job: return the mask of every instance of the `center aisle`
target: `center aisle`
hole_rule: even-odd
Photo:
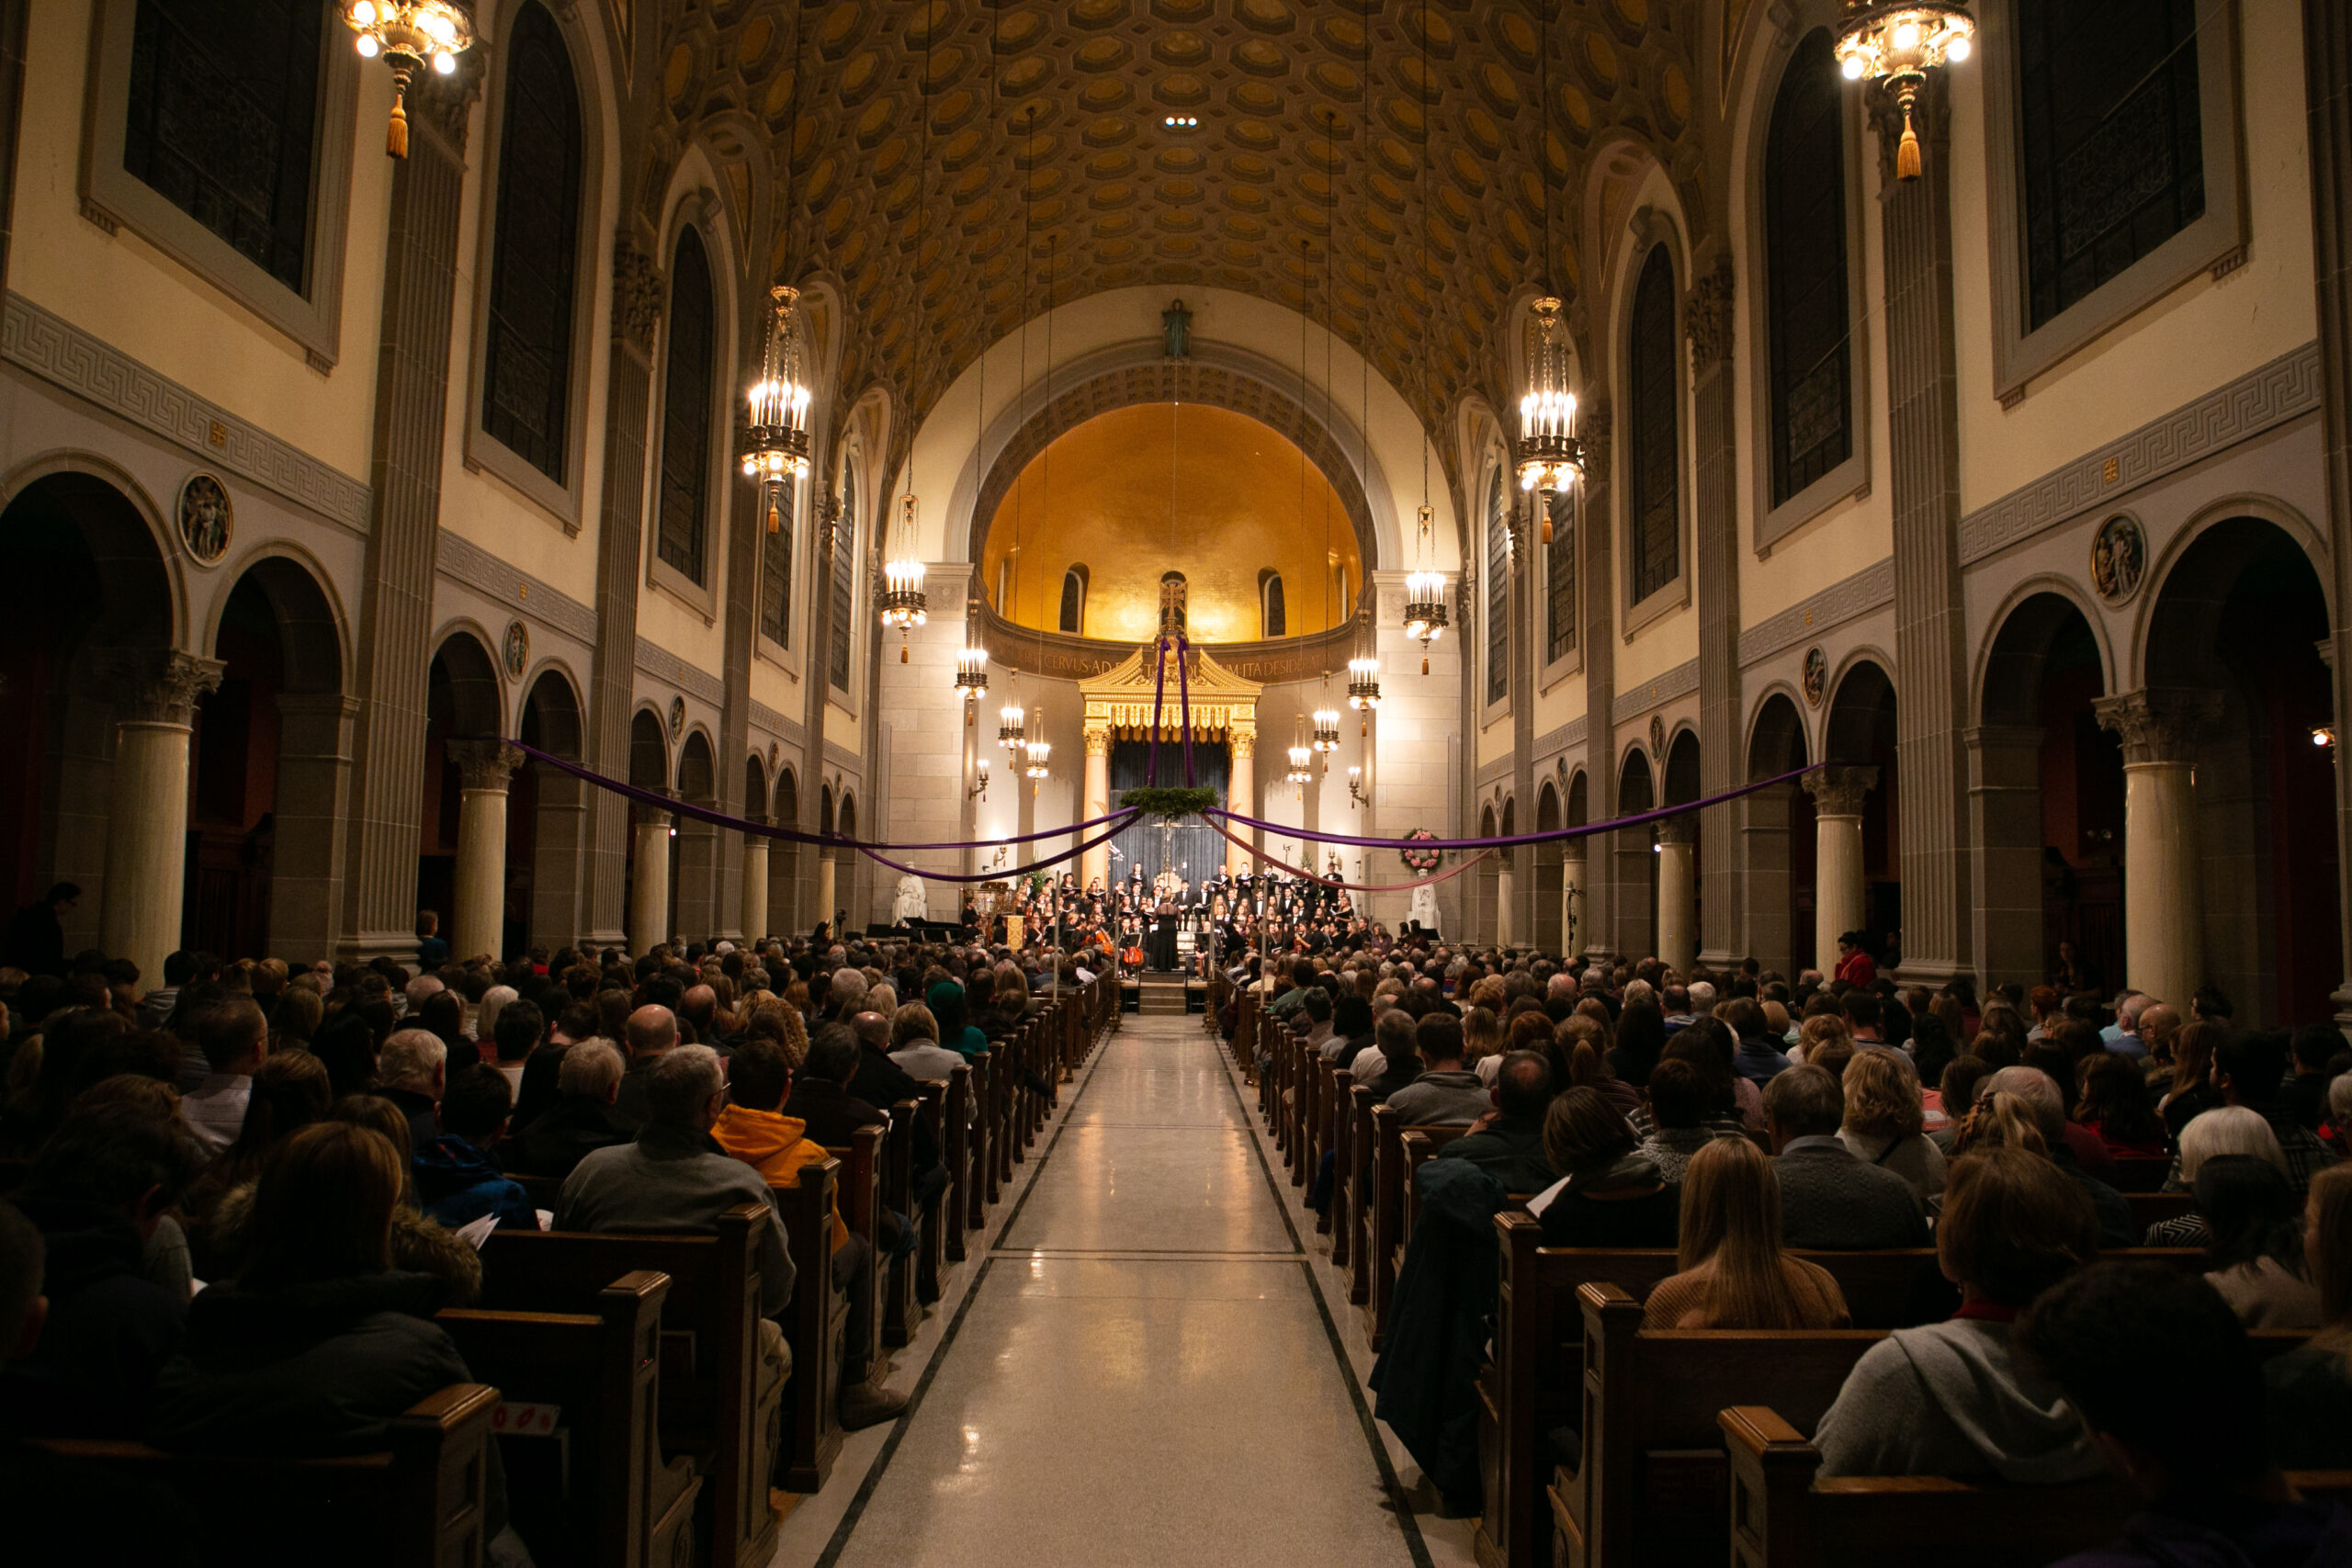
[[[873,1454],[846,1450],[829,1486],[786,1521],[775,1563],[900,1568],[1002,1563],[1067,1565],[1262,1563],[1427,1566],[1431,1555],[1408,1514],[1400,1524],[1396,1483],[1284,1199],[1277,1196],[1234,1077],[1196,1017],[1130,1017],[1063,1093],[1063,1110],[1015,1181],[1026,1181],[991,1248],[960,1271],[974,1271],[927,1365],[890,1379],[920,1374],[910,1412]]]

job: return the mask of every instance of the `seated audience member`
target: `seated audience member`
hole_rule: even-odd
[[[1471,1132],[1446,1144],[1434,1157],[1468,1160],[1494,1177],[1507,1193],[1531,1193],[1542,1190],[1559,1179],[1544,1147],[1544,1127],[1551,1099],[1550,1068],[1543,1055],[1519,1050],[1503,1056],[1492,1092],[1495,1112]]]
[[[1849,1326],[1850,1319],[1839,1286],[1825,1269],[1784,1251],[1779,1185],[1772,1161],[1746,1138],[1713,1138],[1690,1159],[1682,1179],[1677,1272],[1654,1288],[1645,1304],[1643,1326],[1649,1329],[1707,1328],[1747,1330],[1826,1329]]]
[[[1648,1088],[1647,1129],[1638,1151],[1657,1166],[1662,1179],[1673,1184],[1682,1181],[1688,1162],[1711,1141],[1729,1135],[1705,1120],[1708,1087],[1700,1068],[1670,1054],[1651,1071]]]
[[[2047,1485],[2086,1479],[2101,1471],[2100,1454],[2046,1371],[2020,1356],[2010,1331],[2018,1314],[2045,1290],[2097,1256],[2098,1223],[2087,1198],[2046,1158],[2019,1149],[1996,1148],[1961,1156],[1951,1165],[1936,1243],[1941,1273],[1962,1290],[1962,1307],[1947,1322],[1896,1331],[1860,1359],[1813,1435],[1825,1475],[1929,1475]]]
[[[1734,1032],[1737,1043],[1733,1066],[1737,1075],[1761,1086],[1792,1065],[1781,1042],[1769,1030],[1764,1010],[1751,998],[1740,996],[1723,1005],[1718,1015]]]
[[[1373,1043],[1340,1062],[1340,1066],[1351,1072],[1353,1085],[1370,1088],[1385,1076],[1389,1055],[1396,1051],[1418,1059],[1414,1017],[1401,1008],[1392,1007],[1380,1010],[1375,1019]]]
[[[395,1032],[385,1043],[378,1057],[378,1094],[399,1107],[410,1122],[412,1149],[428,1148],[440,1135],[437,1110],[447,1078],[447,1049],[441,1038],[423,1029],[405,1029]]]
[[[2211,1079],[2213,1047],[2226,1035],[2224,1024],[2198,1020],[2183,1025],[2172,1038],[2173,1066],[2161,1089],[2157,1108],[2170,1135],[2177,1140],[2187,1122],[2199,1113],[2223,1104]]]
[[[1552,1168],[1566,1172],[1539,1219],[1546,1247],[1644,1247],[1676,1245],[1679,1197],[1651,1159],[1638,1152],[1638,1140],[1628,1122],[1596,1090],[1580,1085],[1555,1098],[1547,1113],[1544,1141]]]
[[[940,1043],[968,1060],[988,1050],[989,1034],[969,1019],[969,996],[964,984],[951,978],[934,982],[924,993],[924,1001],[937,1023]],[[1021,1008],[1026,1008],[1026,991],[1020,989],[1016,974],[1013,1023],[1017,1028]]]
[[[329,1072],[322,1061],[308,1051],[295,1050],[267,1056],[253,1075],[244,1117],[236,1139],[212,1161],[182,1199],[181,1209],[192,1221],[203,1222],[228,1192],[256,1180],[268,1152],[296,1129],[325,1118],[333,1100]]]
[[[2269,1450],[2278,1463],[2290,1470],[2336,1470],[2352,1468],[2352,1166],[2337,1165],[2317,1175],[2305,1201],[2303,1246],[2306,1269],[2320,1292],[2319,1331],[2304,1345],[2270,1359],[2262,1370],[2268,1394]]]
[[[1417,1080],[1426,1068],[1419,1049],[1419,1021],[1400,1009],[1385,1013],[1376,1026],[1374,1054],[1380,1066],[1376,1075],[1367,1077],[1360,1066],[1354,1076],[1354,1083],[1368,1088],[1374,1103],[1385,1103],[1394,1093]]]
[[[2254,1110],[2270,1125],[2286,1162],[2286,1174],[2299,1199],[2307,1190],[2312,1177],[2333,1162],[2330,1155],[2314,1133],[2293,1119],[2281,1101],[2280,1085],[2290,1066],[2287,1037],[2283,1032],[2255,1032],[2225,1034],[2212,1051],[2211,1083],[2222,1104]],[[2178,1156],[2165,1184],[2165,1190],[2183,1190]]]
[[[1433,1013],[1416,1025],[1416,1046],[1425,1069],[1411,1082],[1391,1092],[1386,1101],[1405,1125],[1468,1125],[1492,1108],[1489,1093],[1475,1073],[1464,1068],[1463,1061],[1463,1030],[1458,1019]]]
[[[1924,1133],[1924,1104],[1919,1081],[1911,1061],[1896,1050],[1861,1050],[1849,1064],[1840,1082],[1845,1109],[1838,1138],[1856,1158],[1901,1177],[1925,1203],[1939,1197],[1944,1184],[1945,1155]]]
[[[2255,1156],[2233,1156],[2205,1160],[2195,1182],[2197,1210],[2210,1227],[2207,1279],[2248,1329],[2317,1329],[2322,1312],[2318,1288],[2307,1272],[2304,1253],[2304,1210],[2276,1167]]]
[[[504,1133],[511,1111],[511,1091],[506,1078],[497,1068],[477,1062],[462,1067],[448,1080],[439,1110],[444,1135],[413,1157],[413,1166],[421,1206],[429,1217],[454,1231],[492,1214],[499,1227],[537,1228],[536,1210],[522,1187],[504,1174],[492,1152]]]
[[[189,1131],[209,1155],[218,1155],[234,1140],[241,1130],[254,1074],[266,1057],[268,1025],[259,1008],[249,998],[230,997],[207,1009],[197,1020],[196,1039],[209,1071],[181,1102],[181,1115]]]
[[[2138,1244],[2139,1231],[2128,1201],[2111,1186],[2090,1172],[2076,1159],[2078,1136],[2097,1145],[2097,1139],[2065,1119],[2064,1097],[2055,1080],[2036,1067],[2018,1066],[2001,1069],[1986,1080],[1979,1100],[1997,1096],[2012,1097],[2030,1112],[2047,1157],[2090,1199],[2099,1218],[2103,1246],[2128,1247]]]
[[[147,1438],[162,1448],[214,1454],[357,1452],[381,1447],[392,1419],[445,1386],[474,1381],[454,1344],[432,1315],[450,1300],[445,1280],[393,1269],[391,1232],[404,1180],[399,1151],[390,1140],[360,1125],[330,1121],[300,1129],[273,1152],[254,1191],[249,1253],[237,1279],[208,1287],[191,1306],[186,1342],[158,1379]],[[484,1533],[496,1537],[505,1529],[503,1487],[492,1445]]]
[[[964,1055],[940,1043],[937,1021],[926,1004],[912,1001],[898,1007],[890,1021],[890,1057],[914,1080],[944,1083],[950,1081],[955,1068],[966,1063]]]
[[[1923,1246],[1928,1238],[1925,1213],[1917,1192],[1899,1175],[1860,1160],[1838,1137],[1844,1115],[1844,1096],[1837,1079],[1816,1063],[1808,1063],[1776,1076],[1766,1088],[1764,1105],[1781,1190],[1786,1244],[1796,1247],[1849,1250]]]
[[[13,1424],[0,1424],[0,1517],[12,1559],[30,1563],[73,1563],[85,1568],[198,1568],[193,1534],[175,1495],[159,1485],[134,1481],[96,1462],[64,1457],[24,1438]],[[8,1365],[33,1354],[43,1334],[49,1303],[44,1295],[45,1246],[40,1230],[12,1205],[0,1201],[0,1378]]]
[[[379,1047],[372,1027],[356,1008],[348,1008],[324,1018],[312,1038],[311,1050],[327,1067],[333,1094],[336,1100],[356,1094],[373,1094],[377,1084]]]
[[[908,1101],[920,1101],[923,1096],[920,1082],[891,1056],[892,1015],[899,1010],[894,1003],[888,1014],[861,1010],[852,1021],[852,1031],[859,1046],[856,1069],[846,1087],[853,1097],[880,1109]],[[913,1170],[919,1179],[943,1164],[937,1138],[928,1118],[917,1114],[907,1128]],[[888,988],[876,987],[868,996],[888,992]]]
[[[2081,1069],[2082,1086],[2073,1121],[2098,1138],[2111,1156],[2161,1156],[2171,1151],[2165,1125],[2150,1100],[2144,1073],[2135,1059],[2111,1052],[2100,1052],[2087,1058]]]
[[[2285,1357],[2260,1366],[2243,1326],[2203,1283],[2158,1264],[2112,1261],[2094,1265],[2050,1287],[2016,1325],[2015,1336],[2050,1376],[2108,1465],[2132,1487],[2143,1506],[2126,1521],[2121,1540],[2064,1559],[2053,1568],[2188,1568],[2192,1565],[2303,1568],[2352,1562],[2352,1514],[2337,1504],[2299,1502],[2280,1473],[2281,1455],[2266,1450],[2265,1380]],[[2275,1388],[2270,1425],[2277,1431]]]
[[[556,1102],[515,1135],[502,1142],[495,1152],[503,1169],[514,1173],[555,1179],[568,1177],[587,1153],[632,1142],[639,1124],[620,1113],[616,1104],[625,1067],[619,1050],[609,1040],[592,1038],[562,1048]]]
[[[117,1104],[77,1110],[51,1134],[12,1199],[43,1235],[48,1313],[39,1345],[0,1372],[0,1429],[19,1436],[136,1438],[144,1425],[153,1382],[180,1342],[187,1303],[185,1280],[174,1290],[153,1278],[147,1254],[150,1238],[201,1166],[204,1155],[184,1128],[141,1107]]]
[[[2287,1163],[2269,1125],[2259,1114],[2246,1108],[2218,1106],[2191,1119],[2180,1129],[2177,1164],[2193,1195],[2197,1178],[2206,1162],[2230,1156],[2245,1156],[2265,1161],[2285,1175]],[[2150,1247],[2207,1247],[2211,1239],[2211,1229],[2203,1214],[2194,1210],[2150,1227],[2142,1244]]]
[[[494,1045],[496,1070],[506,1078],[514,1101],[519,1107],[529,1058],[544,1041],[547,1021],[537,1004],[510,996],[493,1012],[489,998],[511,987],[498,987],[487,994],[482,1008],[489,1021],[481,1032]]]
[[[628,1056],[616,1104],[622,1114],[641,1124],[650,1121],[646,1100],[647,1075],[662,1057],[679,1044],[680,1037],[675,1014],[666,1006],[648,1003],[628,1013],[622,1029]]]
[[[1371,1005],[1362,995],[1351,993],[1340,998],[1334,1006],[1331,1035],[1321,1049],[1323,1057],[1344,1069],[1361,1051],[1374,1044],[1374,1024]]]
[[[2335,1023],[2309,1023],[2294,1031],[2290,1040],[2290,1072],[2277,1099],[2279,1115],[2315,1134],[2327,1114],[2328,1067],[2336,1054],[2346,1050],[2346,1038]]]
[[[555,1223],[559,1230],[648,1234],[710,1232],[724,1211],[751,1200],[771,1204],[769,1219],[759,1227],[758,1258],[762,1280],[761,1312],[772,1319],[789,1303],[795,1270],[780,1218],[775,1218],[766,1184],[742,1162],[724,1153],[708,1135],[724,1110],[724,1081],[717,1053],[707,1046],[681,1047],[661,1052],[642,1073],[650,1116],[630,1144],[592,1151],[582,1158],[561,1189]]]

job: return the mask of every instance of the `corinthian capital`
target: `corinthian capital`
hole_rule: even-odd
[[[1655,838],[1659,844],[1689,845],[1697,842],[1697,825],[1694,817],[1684,815],[1662,819],[1655,824]]]
[[[115,696],[126,717],[136,722],[186,726],[191,723],[197,699],[218,689],[226,668],[223,661],[200,658],[174,649],[120,649],[106,660],[101,667],[109,694]]]
[[[2217,693],[2188,690],[2142,691],[2098,700],[2092,705],[2100,726],[2120,737],[2126,764],[2189,761],[2199,735],[2221,715],[2221,698]]]
[[[503,793],[507,790],[513,774],[525,759],[521,750],[499,739],[459,739],[447,742],[447,756],[459,766],[462,788],[469,790],[492,790]]]
[[[1869,792],[1878,785],[1881,771],[1875,766],[1828,765],[1803,776],[1804,789],[1814,797],[1817,816],[1860,816]]]

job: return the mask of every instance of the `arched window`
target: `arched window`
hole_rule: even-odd
[[[230,7],[191,0],[140,0],[133,29],[123,167],[289,289],[307,296],[314,132],[320,118],[321,6],[287,0],[254,0]]]
[[[1272,639],[1286,636],[1286,611],[1283,582],[1279,573],[1269,569],[1261,570],[1259,578],[1261,610],[1261,637]]]
[[[2203,216],[2206,205],[2197,8],[2191,0],[2149,0],[2127,6],[2115,0],[2019,0],[2012,22],[2017,39],[2019,169],[2026,273],[2026,332],[2044,324]]]
[[[582,164],[581,111],[571,65],[556,23],[536,0],[522,6],[509,42],[484,374],[482,424],[488,433],[560,486],[566,479],[568,416]]]
[[[1578,491],[1573,487],[1557,491],[1539,492],[1542,503],[1548,507],[1553,531],[1551,543],[1545,551],[1546,663],[1562,659],[1576,648],[1577,625],[1577,522]]]
[[[1089,580],[1087,569],[1082,565],[1073,565],[1066,571],[1062,585],[1057,625],[1060,632],[1075,635],[1083,635],[1085,606]]]
[[[712,288],[705,247],[694,225],[683,228],[673,252],[668,319],[658,528],[658,558],[698,584],[705,582],[706,522],[712,418],[714,334]]]
[[[1666,243],[1654,244],[1642,268],[1634,299],[1629,333],[1631,529],[1629,569],[1635,603],[1669,585],[1679,574],[1679,383],[1674,267]]]
[[[831,686],[845,693],[849,690],[854,634],[855,573],[857,475],[854,466],[843,464],[840,516],[834,536],[831,567],[831,616],[829,657],[829,677]]]
[[[1826,29],[1817,29],[1802,40],[1784,74],[1772,111],[1766,152],[1765,190],[1772,502],[1784,502],[1846,460],[1853,453],[1841,83]]]
[[[1509,576],[1510,572],[1509,492],[1502,468],[1498,465],[1490,476],[1486,513],[1485,563],[1486,702],[1500,702],[1509,695],[1510,618]]]
[[[797,479],[787,480],[775,499],[775,531],[763,533],[763,569],[761,611],[761,634],[783,648],[790,642],[792,575],[800,485]],[[763,513],[761,525],[765,529],[766,520]]]

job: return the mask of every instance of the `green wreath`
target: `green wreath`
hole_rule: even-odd
[[[1139,810],[1165,821],[1173,822],[1215,809],[1218,803],[1217,791],[1213,787],[1140,786],[1123,791],[1119,801],[1123,808]]]
[[[1436,836],[1426,828],[1416,828],[1403,837],[1404,847],[1399,851],[1401,863],[1409,870],[1425,874],[1436,871],[1442,863],[1443,851],[1434,849],[1418,849],[1414,847],[1418,840],[1433,840]]]

